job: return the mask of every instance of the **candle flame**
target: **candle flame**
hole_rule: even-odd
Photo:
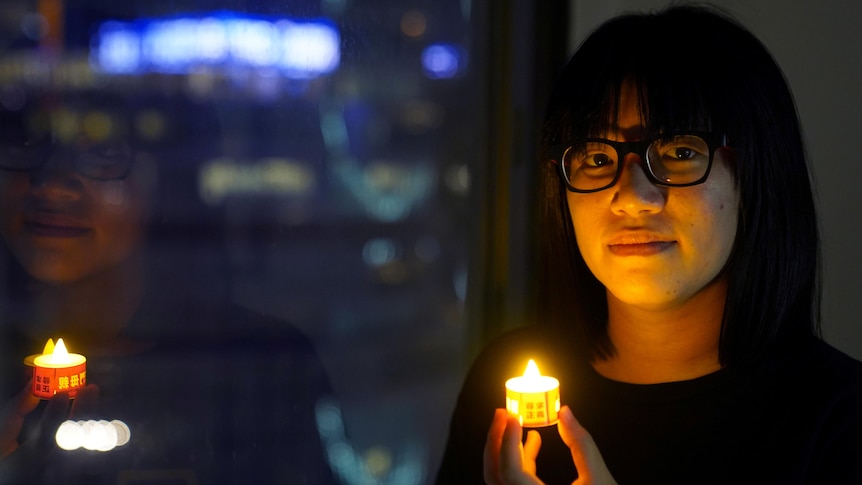
[[[524,375],[526,377],[538,377],[541,375],[537,366],[534,361],[535,360],[530,359],[525,370]]]
[[[51,354],[54,352],[55,346],[53,339],[49,338],[45,345],[43,349],[42,354]]]
[[[63,361],[68,359],[69,354],[65,345],[62,338],[59,338],[51,353],[55,357],[54,361]],[[46,346],[47,349],[47,343]]]

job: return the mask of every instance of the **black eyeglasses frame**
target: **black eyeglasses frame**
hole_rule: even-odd
[[[607,185],[593,189],[578,189],[572,186],[566,175],[564,159],[565,155],[575,144],[554,144],[551,148],[552,157],[550,161],[558,167],[557,173],[561,180],[568,190],[577,193],[594,193],[614,186],[619,180],[624,165],[623,161],[628,154],[634,153],[642,159],[641,167],[649,181],[656,185],[670,187],[685,187],[701,184],[707,180],[711,169],[715,151],[728,146],[727,135],[720,133],[701,131],[682,131],[669,134],[665,134],[641,140],[623,142],[594,137],[584,139],[576,144],[595,142],[607,144],[615,149],[620,159],[614,177]],[[662,181],[653,172],[647,156],[649,148],[656,141],[685,135],[696,136],[706,141],[708,149],[708,163],[704,175],[695,181],[679,184]]]

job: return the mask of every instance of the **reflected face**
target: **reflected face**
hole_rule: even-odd
[[[730,255],[737,230],[739,196],[725,150],[721,148],[715,152],[712,170],[703,184],[687,187],[662,187],[653,184],[646,178],[639,155],[628,154],[620,179],[613,187],[597,192],[584,194],[568,192],[568,202],[579,249],[588,267],[609,292],[609,296],[626,304],[650,310],[677,308],[717,280]],[[644,137],[644,125],[639,109],[637,94],[633,86],[624,84],[620,102],[618,126],[601,137],[617,141],[637,141]]]
[[[133,164],[127,176],[119,180],[97,180],[81,175],[75,164],[82,159],[82,151],[94,145],[78,136],[53,145],[46,153],[41,166],[28,171],[0,170],[0,233],[15,257],[32,277],[42,282],[52,284],[74,283],[110,269],[129,259],[141,243],[146,222],[148,202],[146,183],[148,179],[141,164]],[[0,156],[11,156],[5,150]]]

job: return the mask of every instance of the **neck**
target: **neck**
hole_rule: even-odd
[[[109,353],[111,348],[117,348],[120,334],[131,319],[141,302],[144,291],[144,267],[140,257],[133,257],[113,267],[75,282],[62,284],[34,283],[32,320],[26,322],[25,333],[39,341],[51,337],[73,342],[81,349],[88,349],[89,353]]]
[[[720,370],[718,354],[721,326],[726,294],[726,280],[719,279],[709,285],[682,305],[660,309],[645,309],[628,305],[608,293],[608,335],[616,351],[610,358],[593,362],[594,369],[605,377],[618,381],[640,384],[647,384],[688,380]]]

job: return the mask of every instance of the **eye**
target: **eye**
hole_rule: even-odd
[[[103,158],[116,158],[122,155],[122,151],[115,147],[105,147],[97,150],[93,153]]]
[[[584,166],[595,167],[603,167],[614,163],[612,158],[608,154],[604,153],[598,153],[594,154],[588,155],[584,161]]]
[[[691,148],[685,147],[678,147],[673,150],[672,157],[678,160],[689,160],[695,158],[697,155],[697,151]]]
[[[11,139],[7,139],[0,141],[0,145],[2,145],[4,155],[8,157],[24,159],[41,157],[47,149],[50,149],[50,140],[39,137],[16,137]]]
[[[668,139],[658,141],[649,149],[652,153],[659,156],[665,163],[676,162],[700,161],[701,159],[708,158],[707,154],[709,150],[708,146],[704,140],[698,136],[692,135],[678,135]]]
[[[95,157],[108,161],[127,158],[130,154],[130,149],[126,143],[107,143],[95,145],[87,149],[88,156]]]
[[[569,154],[571,163],[575,169],[586,169],[609,168],[615,165],[616,161],[616,151],[610,146],[604,143],[598,142],[589,142],[578,148],[573,148]]]

